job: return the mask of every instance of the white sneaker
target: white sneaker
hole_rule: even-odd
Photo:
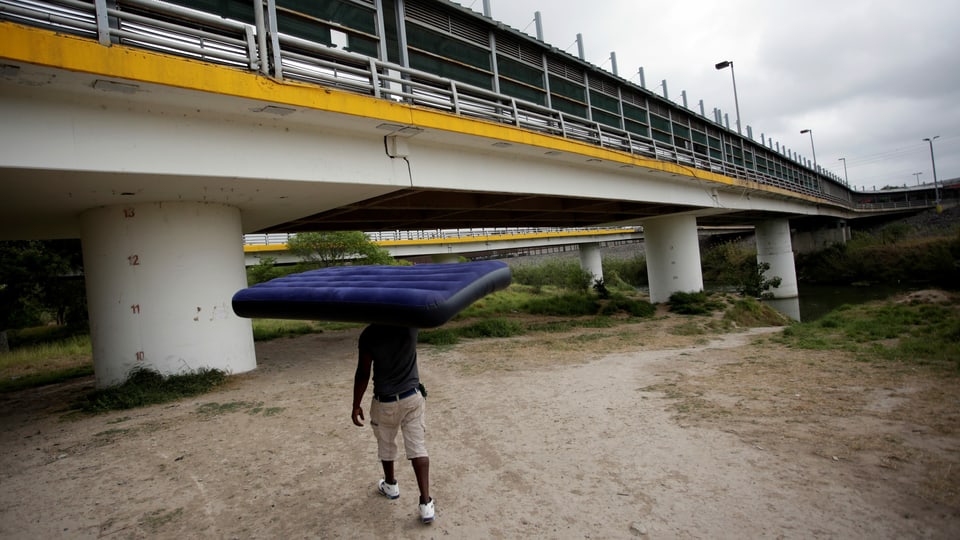
[[[419,504],[419,510],[422,524],[428,524],[434,521],[435,515],[435,507],[433,497],[425,504]]]
[[[378,489],[379,493],[383,495],[389,499],[397,499],[399,496],[399,487],[398,483],[392,484],[387,483],[383,478],[379,482]]]

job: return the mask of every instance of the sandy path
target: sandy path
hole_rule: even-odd
[[[772,330],[762,329],[651,348],[651,344],[601,356],[562,352],[563,362],[552,363],[548,347],[523,351],[543,357],[534,362],[511,362],[515,349],[499,354],[498,345],[474,343],[443,350],[421,348],[421,374],[428,388],[428,442],[438,521],[426,527],[416,521],[416,490],[412,470],[404,463],[397,468],[402,497],[391,502],[374,493],[380,475],[372,433],[352,425],[349,416],[357,330],[335,332],[258,344],[259,369],[220,392],[174,404],[64,421],[56,411],[79,385],[9,396],[0,405],[0,538],[527,538],[960,538],[959,510],[905,498],[901,488],[881,477],[897,472],[882,468],[876,477],[865,476],[849,462],[744,435],[736,425],[690,423],[678,418],[663,385],[686,375],[707,373],[754,352],[753,335]],[[500,362],[490,370],[482,363],[496,356]]]

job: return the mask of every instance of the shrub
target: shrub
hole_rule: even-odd
[[[265,282],[279,277],[283,274],[280,269],[276,267],[276,263],[277,259],[273,257],[265,257],[260,257],[257,264],[247,268],[247,279],[248,285],[252,285]]]
[[[600,315],[609,316],[619,312],[622,312],[635,317],[648,317],[653,315],[656,309],[654,305],[646,301],[635,300],[619,294],[611,295],[610,300],[604,304],[600,311]]]
[[[724,315],[724,319],[743,327],[772,326],[784,326],[787,322],[784,316],[772,308],[760,302],[753,298],[742,298],[737,300],[733,304]]]
[[[709,314],[714,311],[720,310],[724,307],[722,302],[711,300],[707,294],[701,291],[692,293],[680,292],[673,293],[668,300],[670,311],[678,314],[699,315]]]
[[[602,262],[604,273],[607,278],[608,285],[620,286],[624,283],[634,288],[648,285],[646,260],[642,255],[627,259],[610,257],[611,258],[604,258]]]
[[[188,373],[166,376],[149,369],[139,369],[132,371],[126,381],[120,385],[91,392],[80,401],[80,407],[84,412],[97,413],[134,408],[154,404],[169,402],[182,398],[202,394],[226,382],[226,374],[223,370],[205,368]]]
[[[575,291],[588,291],[593,278],[590,273],[580,268],[578,261],[567,259],[549,259],[539,264],[533,265],[519,265],[511,269],[514,282],[533,287],[538,294],[545,286],[552,286]]]
[[[597,313],[600,307],[599,302],[590,295],[582,293],[576,294],[566,294],[556,297],[532,299],[522,306],[523,310],[529,313],[537,315],[568,316],[578,316],[593,315]]]
[[[523,326],[518,322],[502,318],[495,318],[493,319],[486,319],[460,329],[460,335],[467,338],[500,337],[509,337],[524,333]]]
[[[756,250],[746,248],[743,244],[734,242],[724,242],[705,252],[702,260],[703,274],[704,281],[731,286],[741,295],[757,298],[770,296],[769,289],[777,287],[782,283],[780,276],[767,276],[770,267],[769,263],[758,263]]]
[[[453,345],[459,341],[459,334],[455,330],[448,328],[439,328],[441,329],[423,330],[418,333],[418,343],[422,343],[437,346]]]

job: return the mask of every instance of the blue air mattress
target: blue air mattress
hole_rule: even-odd
[[[294,274],[255,285],[237,292],[231,301],[237,316],[253,318],[299,319],[389,324],[409,327],[430,328],[442,325],[462,310],[484,296],[507,287],[511,281],[511,272],[506,264],[496,261],[443,264],[423,264],[411,266],[340,266]]]

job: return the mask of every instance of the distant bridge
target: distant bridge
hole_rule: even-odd
[[[574,245],[582,245],[586,251],[594,244],[642,240],[642,228],[632,227],[606,229],[598,228],[561,230],[529,229],[426,231],[399,231],[392,233],[376,233],[370,235],[373,242],[389,251],[391,255],[397,258],[429,257],[435,262],[456,262],[460,256],[472,253],[529,249],[541,249],[552,246],[559,247]],[[278,265],[298,262],[299,258],[289,253],[286,243],[289,235],[283,234],[265,235],[245,235],[244,249],[247,266],[255,265],[264,257],[272,257]],[[596,275],[602,275],[602,270],[597,269]]]

